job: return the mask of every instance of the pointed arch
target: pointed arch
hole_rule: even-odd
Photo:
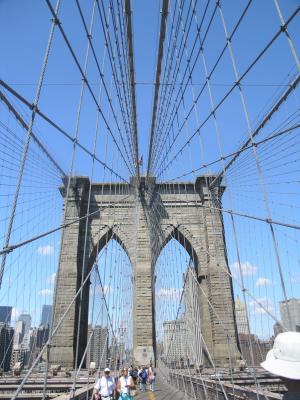
[[[199,258],[195,249],[196,246],[194,242],[195,242],[192,236],[188,230],[183,226],[169,225],[166,229],[164,233],[164,239],[159,249],[155,255],[154,262],[154,269],[158,258],[161,253],[170,240],[173,239],[177,240],[187,252],[193,261],[196,272],[198,275],[199,265]]]
[[[94,239],[91,252],[90,253],[88,263],[89,268],[91,268],[95,261],[97,256],[110,240],[116,240],[117,242],[123,249],[127,255],[132,265],[132,257],[128,248],[128,241],[126,235],[122,230],[119,225],[116,224],[110,227],[108,226],[102,226],[100,230],[101,233],[94,236]],[[95,236],[99,237],[95,240]]]

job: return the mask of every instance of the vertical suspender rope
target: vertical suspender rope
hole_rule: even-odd
[[[200,35],[200,31],[198,36],[201,48],[201,53],[203,65],[205,73],[210,102],[211,106],[211,110],[213,111],[215,107],[212,92],[211,86],[210,79],[208,79],[208,71],[205,57],[203,44]],[[222,158],[222,162],[224,173],[225,172],[222,147],[221,143],[219,127],[218,122],[216,118],[215,112],[213,116],[215,129],[220,156]],[[235,236],[236,251],[237,251],[241,277],[242,281],[243,281],[242,273],[240,263],[239,252],[238,247],[237,237]],[[253,349],[252,342],[249,338],[250,344],[250,351],[252,360],[254,360],[253,353]],[[248,315],[248,310],[247,312],[248,331],[250,335],[250,329]],[[254,380],[257,388],[257,381],[255,371],[254,371]],[[197,17],[195,14],[195,21],[198,28]],[[244,299],[246,305],[245,292],[243,290]],[[229,193],[230,200],[231,202],[231,193]],[[231,362],[231,358],[229,354],[230,364]],[[233,219],[232,222],[234,224]],[[226,180],[226,174],[225,177]],[[220,268],[219,271],[220,274]],[[226,181],[225,184],[226,186]]]
[[[217,3],[223,25],[224,33],[228,43],[228,50],[229,52],[233,70],[239,91],[242,105],[248,129],[248,133],[252,144],[253,142],[253,132],[250,121],[243,90],[239,82],[240,78],[238,72],[236,63],[233,51],[231,42],[228,35],[227,28],[223,12],[221,5],[218,0]],[[287,295],[284,279],[281,262],[278,246],[272,222],[269,223],[273,245],[276,258],[277,266],[280,278],[283,295],[286,302],[287,308],[287,313],[290,326],[291,326],[291,315],[290,313]],[[267,194],[265,188],[265,184],[259,156],[254,145],[252,149],[258,173],[260,182],[261,189],[263,196],[266,210],[268,218],[271,222],[272,217]]]
[[[33,128],[39,101],[41,93],[45,75],[49,57],[55,28],[57,24],[57,20],[53,19],[51,26],[48,41],[44,57],[43,65],[41,71],[34,101],[32,106],[32,110],[30,122],[28,126],[25,145],[24,145],[22,157],[20,163],[19,170],[13,202],[7,230],[4,242],[4,248],[8,247],[9,245],[11,235],[16,211],[19,195],[23,178],[24,171],[28,153]],[[2,257],[0,269],[0,288],[1,288],[4,271],[7,257],[7,253],[3,253]],[[61,0],[57,0],[56,8],[56,12],[58,12]]]

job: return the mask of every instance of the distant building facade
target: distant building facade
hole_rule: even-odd
[[[184,357],[184,363],[189,365],[191,364],[199,367],[205,364],[204,353],[202,348],[203,344],[200,327],[201,326],[199,318],[201,314],[199,291],[196,272],[193,264],[191,263],[184,276],[185,288],[183,298],[185,309],[184,316],[185,326],[181,327],[187,331],[184,339],[186,353]]]
[[[7,323],[5,324],[10,325],[11,321],[12,307],[10,306],[0,306],[0,323]]]
[[[40,325],[42,326],[46,326],[47,325],[51,326],[52,316],[52,305],[43,305],[42,309],[42,313]]]
[[[172,320],[174,321],[164,321],[163,326],[164,337],[163,339],[164,357],[167,363],[176,363],[180,362],[186,358],[187,352],[187,344],[186,325],[184,320],[176,320],[178,321]]]
[[[14,366],[17,362],[20,362],[23,367],[28,364],[30,353],[30,351],[29,350],[21,349],[13,349],[11,359],[10,366],[12,370]]]
[[[20,314],[18,321],[22,321],[24,324],[24,335],[28,334],[31,327],[31,318],[30,314]]]
[[[89,348],[87,354],[87,366],[89,366],[90,362],[95,362],[96,368],[105,369],[108,355],[108,327],[96,326],[93,328],[90,324],[88,327],[88,341],[93,332],[90,342]]]
[[[283,328],[281,324],[278,322],[276,322],[273,326],[274,337],[275,337],[279,334],[283,332]]]
[[[45,326],[41,326],[37,329],[36,338],[36,348],[37,346],[40,350],[43,347],[48,340],[49,336],[49,325],[43,325]]]
[[[238,295],[237,298],[235,302],[235,306],[236,322],[237,326],[238,334],[249,334],[247,319],[247,309],[245,303],[243,303],[240,299]]]
[[[13,346],[14,329],[7,324],[0,322],[0,369],[1,369],[5,372],[9,371],[10,369],[10,364]]]
[[[265,359],[268,352],[272,347],[273,340],[263,340],[259,339],[256,335],[252,334],[240,334],[239,337],[240,344],[243,357],[247,363],[248,366],[259,366]],[[253,359],[251,358],[253,353]]]
[[[280,309],[281,319],[283,326],[287,328],[288,330],[295,331],[297,330],[297,326],[300,326],[300,299],[292,298],[286,301],[282,301],[278,304],[280,304]],[[290,322],[289,319],[289,313],[290,315]]]
[[[22,343],[24,335],[25,329],[25,325],[23,321],[17,321],[15,325],[15,330],[14,334],[13,347],[15,349],[19,349]]]

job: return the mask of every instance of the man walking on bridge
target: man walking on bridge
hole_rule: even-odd
[[[101,377],[96,383],[94,389],[94,397],[92,397],[96,400],[113,400],[115,397],[115,393],[116,387],[114,378],[110,376],[110,369],[105,367],[104,372],[104,376]]]

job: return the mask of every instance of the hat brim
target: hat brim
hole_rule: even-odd
[[[265,369],[273,374],[290,379],[300,380],[300,363],[296,362],[281,360],[275,357],[274,354],[273,349],[268,352],[268,353],[265,361],[263,363],[259,364]]]

